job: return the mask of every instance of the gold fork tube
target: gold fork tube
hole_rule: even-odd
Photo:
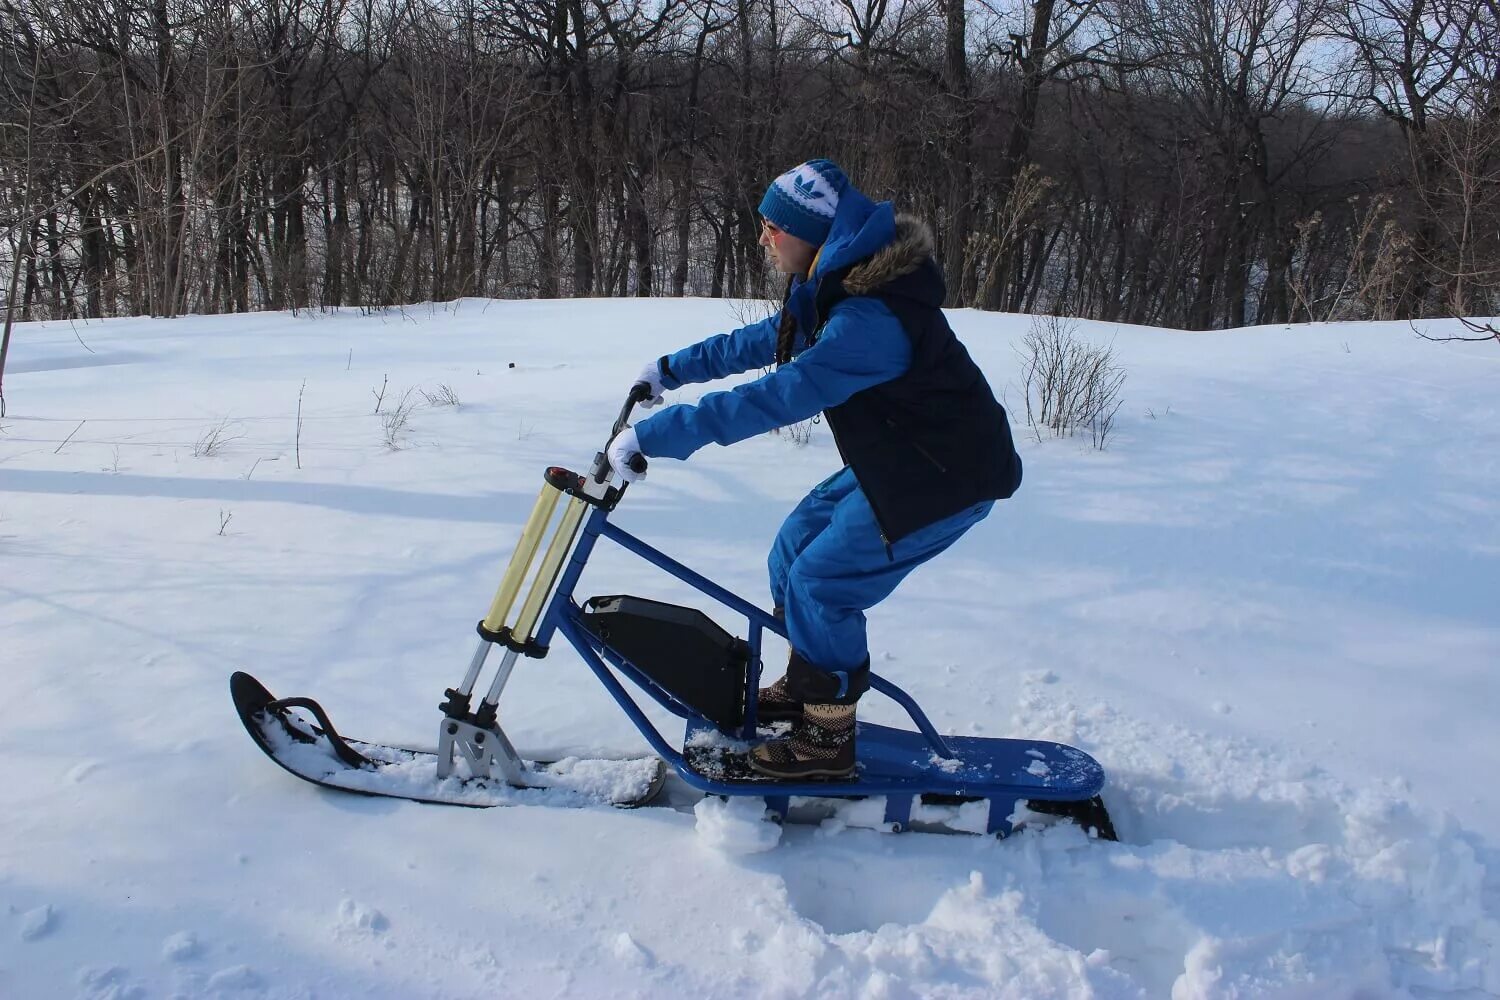
[[[582,499],[575,497],[565,510],[559,526],[538,570],[531,589],[512,633],[514,637],[523,642],[529,642],[533,636],[535,626],[543,605],[558,577],[564,560],[569,552],[588,504]]]
[[[545,484],[524,526],[518,546],[507,567],[489,611],[483,622],[485,628],[492,632],[498,632],[503,626],[538,549],[546,528],[563,493],[549,484]]]

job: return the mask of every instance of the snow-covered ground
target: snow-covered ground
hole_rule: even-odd
[[[15,330],[0,456],[0,997],[927,997],[1362,998],[1500,995],[1500,604],[1500,349],[1421,341],[1402,323],[1188,333],[1084,324],[1129,370],[1117,430],[1102,454],[1078,439],[1020,439],[1027,470],[1021,493],[871,615],[877,669],[908,688],[947,732],[1061,739],[1103,762],[1120,845],[1060,825],[1007,839],[882,833],[832,823],[774,833],[724,808],[458,810],[338,796],[296,781],[258,753],[230,710],[227,675],[247,668],[277,693],[317,696],[350,734],[416,745],[433,743],[442,690],[461,679],[482,616],[547,464],[586,464],[644,361],[735,323],[730,305],[712,301],[467,302],[371,315],[280,315],[24,325]],[[656,466],[615,515],[620,524],[747,596],[764,601],[764,551],[786,510],[837,463],[825,427],[806,448],[772,436]],[[525,753],[633,755],[645,744],[568,648],[522,663],[501,710]],[[1010,403],[1026,318],[957,312],[954,324]],[[602,544],[580,590],[692,601],[691,593],[618,549]],[[386,413],[408,388],[450,387],[462,406],[419,406],[391,449],[372,394],[384,384]],[[895,706],[872,695],[861,715],[899,725]]]

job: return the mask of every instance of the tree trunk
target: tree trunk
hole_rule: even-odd
[[[946,134],[947,148],[946,157],[950,166],[947,191],[948,219],[942,243],[944,270],[948,282],[947,307],[957,307],[973,301],[976,273],[969,252],[969,234],[972,223],[974,194],[972,157],[973,109],[966,41],[966,0],[944,0],[945,26],[945,52],[943,83],[950,118]]]
[[[1054,0],[1034,0],[1032,29],[1020,62],[1021,84],[1016,115],[1008,138],[995,197],[1000,212],[1005,212],[1022,170],[1030,162],[1030,152],[1040,101],[1040,92],[1046,78],[1045,61],[1049,48],[1049,37],[1054,8]],[[994,265],[999,273],[985,283],[989,293],[983,306],[988,309],[1000,309],[1005,301],[1015,266],[1015,248],[1021,241],[1013,239],[1012,246],[1004,249]]]
[[[104,314],[104,263],[106,252],[103,231],[103,223],[98,210],[98,197],[91,191],[82,195],[78,208],[82,219],[82,267],[86,296],[86,318],[102,318]]]

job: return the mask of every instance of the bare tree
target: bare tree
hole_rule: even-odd
[[[1455,85],[1470,59],[1483,6],[1460,0],[1341,0],[1336,23],[1341,37],[1347,45],[1358,82],[1358,96],[1399,128],[1405,144],[1407,178],[1419,207],[1412,222],[1413,251],[1398,311],[1402,317],[1414,317],[1430,304],[1434,291],[1433,260],[1437,252],[1439,223],[1436,219],[1445,175],[1442,152],[1434,139],[1433,128],[1454,110]]]
[[[11,274],[7,293],[3,332],[0,336],[0,418],[7,414],[3,383],[6,362],[12,337],[18,283],[23,268],[31,258],[32,207],[31,200],[34,178],[35,117],[38,85],[41,66],[41,49],[33,43],[30,54],[30,78],[25,100],[16,102],[25,108],[25,127],[23,135],[24,153],[20,174],[22,197],[20,212],[11,225],[15,246],[11,256]],[[8,59],[10,69],[26,65],[26,60]],[[19,96],[12,87],[10,96],[14,99]],[[15,78],[8,73],[6,78],[15,83]]]
[[[790,165],[817,155],[837,159],[864,190],[932,221],[954,305],[1071,313],[1132,322],[1212,327],[1313,317],[1492,313],[1500,293],[1496,0],[867,0],[808,7],[779,0],[322,0],[0,0],[6,44],[0,90],[0,234],[10,255],[10,318],[383,306],[468,295],[774,295],[759,247],[756,209],[767,182]]]

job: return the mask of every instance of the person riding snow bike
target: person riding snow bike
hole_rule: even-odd
[[[664,391],[771,366],[760,379],[705,396],[695,405],[673,405],[619,432],[607,449],[610,464],[626,482],[641,478],[629,467],[632,455],[684,459],[709,442],[727,445],[824,413],[845,466],[812,490],[784,521],[769,554],[770,592],[778,614],[784,615],[791,652],[787,674],[759,693],[759,720],[793,722],[790,733],[754,748],[749,764],[775,779],[842,778],[855,772],[855,704],[870,684],[865,611],[887,597],[912,570],[943,551],[1019,488],[1022,472],[1004,410],[940,310],[947,292],[927,225],[859,192],[835,163],[817,158],[776,177],[760,204],[763,245],[775,269],[790,276],[783,305],[775,316],[684,348],[647,365],[637,381],[650,385],[648,408],[662,402]]]

